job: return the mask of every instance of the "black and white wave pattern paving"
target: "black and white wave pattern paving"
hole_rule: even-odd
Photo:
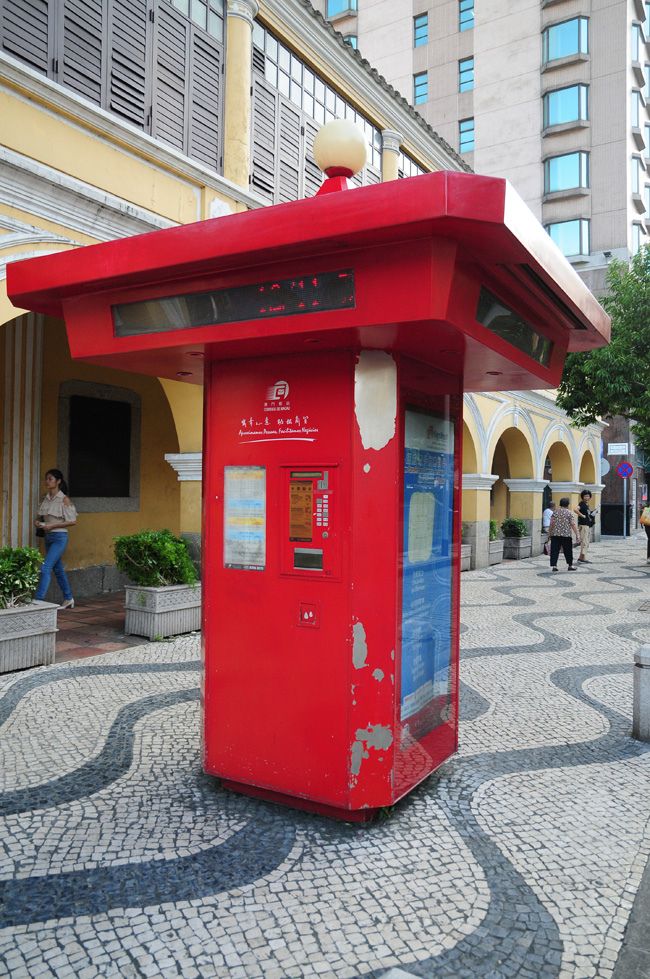
[[[650,613],[639,608],[650,596],[650,569],[645,567],[645,537],[593,544],[590,564],[575,574],[550,574],[545,557],[463,574],[460,752],[386,817],[366,829],[232,795],[201,773],[199,745],[199,637],[188,637],[0,678],[0,978],[166,977],[237,979],[380,979],[394,968],[409,976],[455,979],[608,979],[613,976],[629,913],[650,852],[650,747],[631,739],[633,653],[641,642],[650,642]]]

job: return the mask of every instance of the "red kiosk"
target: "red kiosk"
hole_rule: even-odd
[[[191,383],[205,383],[203,530],[204,769],[238,790],[351,820],[364,819],[403,796],[454,752],[457,744],[458,694],[461,425],[463,391],[510,390],[557,386],[567,350],[587,350],[607,343],[610,320],[507,182],[458,172],[440,172],[340,193],[327,193],[346,182],[339,176],[330,177],[317,197],[13,264],[8,271],[10,297],[21,307],[65,318],[73,358],[174,379],[191,371]]]

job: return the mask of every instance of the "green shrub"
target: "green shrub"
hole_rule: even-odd
[[[498,540],[498,525],[496,520],[492,519],[489,522],[489,540],[494,541]]]
[[[114,547],[115,559],[118,569],[128,576],[135,584],[146,587],[155,587],[179,584],[196,584],[197,575],[189,553],[188,544],[183,538],[174,536],[168,529],[158,530],[144,530],[139,533],[114,538]]]
[[[504,537],[513,538],[520,538],[528,536],[528,531],[526,525],[521,519],[515,518],[506,518],[501,525],[501,530]]]
[[[0,550],[0,608],[9,608],[32,603],[33,594],[37,587],[40,573],[40,565],[43,560],[38,550],[30,546],[19,548],[6,547]]]

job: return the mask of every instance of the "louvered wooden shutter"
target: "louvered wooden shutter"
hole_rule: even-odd
[[[147,105],[146,92],[147,40],[147,9],[146,0],[112,0],[110,7],[109,40],[110,58],[108,94],[105,107],[140,128],[145,126]]]
[[[275,196],[276,126],[278,93],[259,78],[253,78],[252,131],[251,182],[253,189],[269,202],[274,202]]]
[[[278,198],[280,202],[288,202],[297,200],[300,195],[300,175],[302,167],[301,124],[301,112],[291,103],[280,97],[280,116],[278,154],[279,171]]]
[[[157,22],[155,52],[152,135],[182,150],[186,150],[188,125],[188,73],[190,24],[170,7],[159,4],[157,8]]]
[[[219,168],[221,145],[221,71],[223,51],[216,42],[194,31],[191,48],[191,63],[190,67],[191,89],[188,155],[215,169]]]
[[[313,143],[319,127],[314,120],[306,118],[304,124],[305,135],[304,144],[304,178],[303,197],[312,197],[317,193],[322,183],[323,177],[322,173],[315,161],[313,154]]]
[[[53,25],[55,0],[3,0],[0,4],[0,24],[2,49],[11,55],[25,62],[35,69],[46,74],[51,74],[53,66]]]
[[[98,105],[102,105],[103,29],[103,0],[65,0],[63,14],[63,32],[61,62],[59,78],[60,82]]]
[[[370,165],[366,165],[365,172],[365,182],[367,185],[381,183],[381,171]]]

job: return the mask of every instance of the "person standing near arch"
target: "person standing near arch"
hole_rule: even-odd
[[[578,531],[580,543],[580,554],[578,560],[584,563],[590,563],[587,559],[586,555],[590,544],[591,536],[591,528],[596,521],[592,514],[589,503],[592,495],[589,490],[585,489],[581,493],[581,500],[574,512],[578,515]]]

